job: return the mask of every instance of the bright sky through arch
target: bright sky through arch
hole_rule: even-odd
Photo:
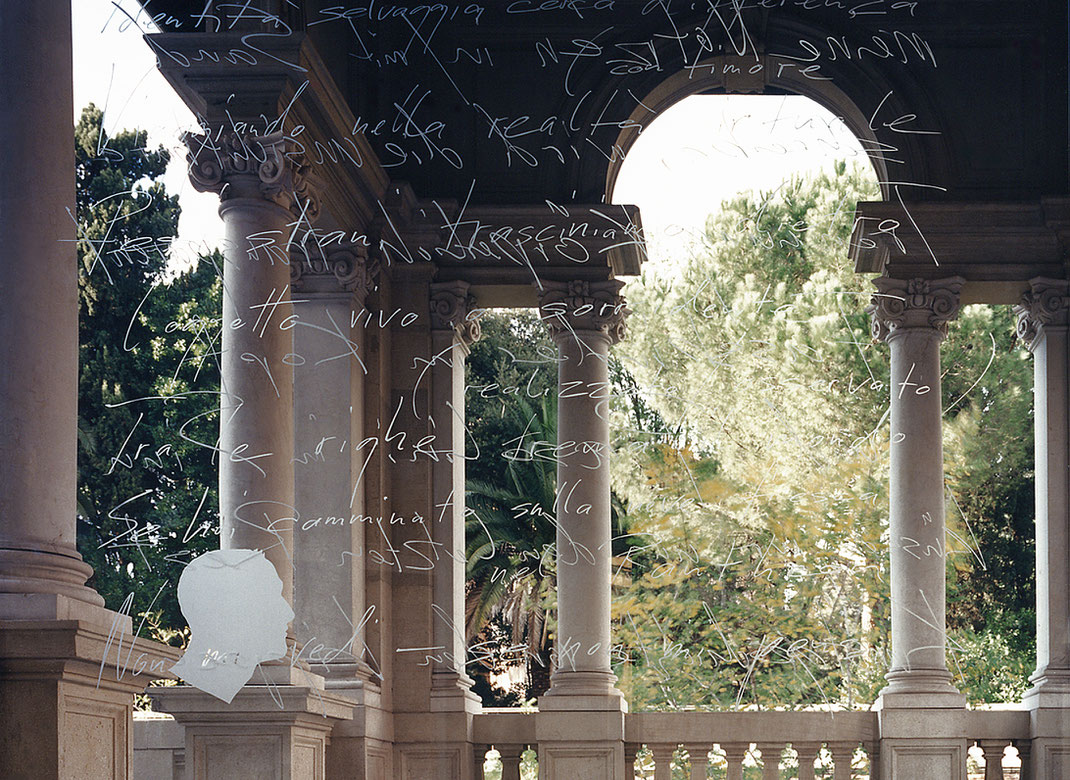
[[[862,145],[840,118],[810,99],[799,96],[730,95],[700,95],[687,98],[664,111],[640,134],[625,158],[613,192],[613,203],[639,205],[650,256],[654,268],[685,251],[694,237],[702,235],[707,216],[717,211],[722,201],[741,191],[772,191],[793,175],[822,169],[831,170],[835,160],[868,164]]]

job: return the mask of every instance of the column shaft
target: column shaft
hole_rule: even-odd
[[[951,675],[946,666],[945,561],[946,557],[939,350],[949,320],[958,314],[961,277],[939,280],[900,280],[883,277],[874,281],[879,290],[872,307],[875,335],[889,342],[891,353],[890,452],[891,666],[887,676],[889,685],[881,694],[885,706],[961,706],[963,701],[951,684]]]
[[[579,672],[605,675],[607,686],[612,684],[610,668],[611,539],[608,408],[602,401],[608,397],[608,337],[597,331],[561,331],[555,338],[559,352],[559,388],[569,388],[560,394],[558,403],[557,566],[558,603],[557,674]]]
[[[1066,619],[1070,606],[1070,583],[1068,579],[1067,556],[1070,549],[1068,526],[1068,404],[1067,327],[1048,327],[1043,328],[1039,344],[1034,348],[1035,404],[1036,522],[1037,676],[1045,675],[1049,668],[1062,671],[1064,678],[1070,671],[1070,622]]]
[[[558,626],[555,638],[555,665],[550,694],[618,695],[613,687],[616,679],[611,670],[611,513],[609,464],[610,438],[608,414],[609,382],[608,359],[609,343],[622,337],[626,310],[619,294],[621,282],[576,282],[562,283],[546,282],[540,300],[541,316],[550,328],[559,351],[559,388],[557,434],[558,473],[556,486]]]
[[[890,516],[892,629],[892,672],[933,673],[948,679],[945,655],[945,532],[939,348],[941,336],[935,329],[904,329],[889,339],[891,351],[891,388]]]
[[[432,620],[436,662],[432,677],[433,697],[451,695],[458,690],[466,697],[472,682],[465,672],[467,653],[465,610],[465,435],[465,361],[471,344],[480,337],[480,323],[469,315],[474,302],[464,281],[431,284],[431,410],[433,430],[432,486],[433,515],[430,519],[434,552]]]
[[[297,358],[294,381],[295,453],[294,457],[296,522],[294,544],[295,572],[294,603],[297,638],[324,649],[307,657],[316,664],[330,660],[329,666],[355,664],[362,656],[364,632],[361,627],[365,606],[364,571],[364,501],[359,444],[362,437],[363,393],[363,372],[356,356],[347,354],[350,347],[360,355],[363,327],[349,329],[353,294],[318,295],[304,291],[298,292],[293,312],[300,318],[294,328],[294,351]],[[332,677],[326,667],[315,666],[317,672]],[[337,339],[330,335],[335,326],[342,331]]]
[[[293,602],[292,530],[294,510],[293,457],[293,365],[290,281],[290,238],[296,221],[290,213],[298,210],[304,219],[313,219],[319,210],[304,168],[288,150],[291,143],[282,133],[260,136],[226,130],[205,135],[187,134],[190,179],[197,190],[219,193],[225,232],[221,353],[219,488],[222,549],[260,549],[274,565],[282,581],[284,598]]]
[[[1068,325],[1068,281],[1038,278],[1031,280],[1031,289],[1016,309],[1019,339],[1032,350],[1034,361],[1034,387],[1036,526],[1036,592],[1037,668],[1031,677],[1034,687],[1026,696],[1051,693],[1064,697],[1070,694],[1070,579],[1066,559],[1070,550],[1070,394],[1068,387],[1070,376]]]
[[[290,308],[290,270],[288,260],[289,212],[272,202],[248,197],[225,200],[219,209],[225,225],[225,248],[221,377],[220,483],[221,548],[261,549],[279,572],[287,599],[292,599],[293,433],[293,406],[292,339],[290,327],[283,327]]]
[[[76,459],[78,346],[74,160],[72,113],[70,3],[56,0],[35,3],[1,0],[0,11],[0,144],[5,151],[0,162],[0,230],[5,254],[0,266],[0,410],[0,445],[5,456],[0,459],[0,593],[59,593],[99,606],[104,601],[84,584],[91,571],[76,552]]]
[[[436,365],[432,372],[432,399],[436,460],[433,466],[433,488],[434,514],[431,520],[434,548],[434,626],[433,643],[436,648],[445,648],[440,666],[463,673],[466,655],[464,608],[465,560],[464,506],[465,484],[464,450],[464,365],[467,349],[453,331],[432,331],[432,348]]]

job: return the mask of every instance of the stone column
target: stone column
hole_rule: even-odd
[[[1070,731],[1065,724],[1065,711],[1070,708],[1070,583],[1067,564],[1070,547],[1070,405],[1068,353],[1068,312],[1070,305],[1067,280],[1037,278],[1030,281],[1030,289],[1016,308],[1019,338],[1034,355],[1036,535],[1037,668],[1031,677],[1033,688],[1025,694],[1024,704],[1033,714],[1031,721],[1036,777],[1061,776],[1070,770],[1065,757],[1070,750]]]
[[[608,347],[623,338],[626,309],[619,292],[624,283],[575,281],[566,283],[546,282],[540,297],[541,316],[549,327],[559,351],[557,537],[558,628],[555,647],[555,666],[549,695],[575,694],[611,695],[616,680],[610,666],[611,532],[608,405],[610,393],[608,369]]]
[[[946,337],[948,322],[957,315],[962,278],[907,281],[882,277],[874,281],[878,289],[871,307],[874,337],[888,343],[891,351],[890,472],[891,611],[892,658],[883,697],[898,695],[956,695],[945,660],[945,493],[943,473],[939,343]]]
[[[5,149],[0,167],[0,216],[4,256],[0,264],[0,351],[0,438],[3,454],[0,464],[0,617],[57,617],[57,603],[72,601],[98,608],[105,602],[85,584],[92,571],[76,550],[78,319],[74,162],[72,115],[70,2],[54,0],[31,4],[5,0],[0,5],[0,103],[5,111],[0,122],[0,141]],[[108,626],[111,616],[101,610],[97,617]]]
[[[465,672],[467,645],[465,629],[465,362],[470,345],[481,336],[479,321],[471,315],[474,304],[466,281],[431,284],[430,308],[432,353],[430,367],[433,440],[432,476],[433,515],[430,520],[434,552],[432,620],[433,628],[434,665],[432,673],[431,710],[462,708],[479,701],[470,691],[472,681]]]
[[[373,676],[363,657],[368,625],[376,616],[366,613],[365,584],[365,453],[363,448],[364,382],[368,372],[364,350],[365,300],[373,285],[377,264],[368,260],[366,247],[353,245],[305,246],[291,252],[292,319],[294,382],[294,468],[295,472],[294,587],[295,631],[304,648],[304,658],[325,678],[327,687],[360,691]]]
[[[78,319],[71,41],[71,3],[67,0],[0,0],[0,228],[2,235],[0,269],[0,581],[0,778],[45,780],[80,777],[126,780],[131,772],[133,695],[171,666],[173,650],[131,636],[130,616],[107,611],[100,596],[84,584],[92,571],[76,551]]]
[[[945,491],[943,478],[940,367],[940,345],[960,307],[959,292],[965,280],[958,277],[936,280],[877,278],[874,282],[878,289],[871,307],[874,337],[889,343],[891,354],[890,461],[891,665],[879,702],[884,776],[897,780],[916,777],[965,778],[966,739],[934,739],[950,708],[963,708],[966,702],[953,686],[946,664],[945,583]]]
[[[559,366],[557,440],[558,475],[556,488],[558,623],[554,646],[555,664],[549,692],[540,699],[535,731],[540,745],[540,773],[545,762],[545,780],[579,777],[621,777],[624,771],[623,721],[626,703],[616,687],[610,663],[611,621],[611,539],[608,347],[623,337],[626,308],[620,293],[621,281],[548,282],[540,290],[540,313],[558,346]]]
[[[191,179],[196,189],[220,194],[225,234],[221,359],[221,415],[219,492],[222,548],[260,549],[274,565],[283,583],[283,594],[292,604],[292,518],[294,513],[293,456],[293,386],[290,293],[290,237],[295,219],[290,210],[303,210],[306,220],[311,212],[308,187],[300,168],[288,155],[287,142],[281,133],[263,136],[223,131],[215,135],[187,135]]]
[[[223,132],[214,137],[188,136],[191,179],[198,190],[219,193],[225,230],[221,367],[220,499],[221,545],[224,549],[260,549],[273,564],[283,584],[282,596],[293,603],[294,437],[293,364],[299,361],[293,347],[294,320],[290,292],[290,238],[296,209],[305,221],[314,217],[315,207],[299,167],[287,155],[287,140],[280,134],[257,136]],[[186,776],[192,780],[220,777],[276,777],[282,780],[326,780],[326,748],[336,722],[353,719],[355,704],[350,698],[326,689],[323,678],[306,670],[291,630],[292,656],[262,666],[229,705],[189,685],[152,689],[153,702],[185,727]]]

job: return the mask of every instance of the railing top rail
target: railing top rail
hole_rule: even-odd
[[[723,712],[693,711],[628,713],[625,717],[625,741],[634,744],[739,743],[775,742],[779,743],[852,742],[868,743],[878,740],[882,721],[887,726],[894,719],[915,717],[911,710],[862,711],[782,711],[768,710]],[[1029,713],[1023,709],[948,710],[939,720],[933,737],[965,738],[971,740],[1028,740],[1030,734]],[[485,744],[534,744],[536,740],[536,723],[539,713],[530,710],[508,709],[487,709],[475,717],[473,725],[474,741]]]
[[[757,742],[770,741],[783,742],[874,741],[878,735],[877,713],[865,711],[821,712],[778,711],[711,712],[689,711],[685,712],[657,712],[628,714],[625,723],[625,738],[627,742],[648,743],[668,742],[672,743]]]
[[[538,713],[532,710],[510,709],[484,709],[482,713],[475,716],[473,722],[473,741],[482,744],[534,744],[536,740],[536,718]]]

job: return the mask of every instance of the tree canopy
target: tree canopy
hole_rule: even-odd
[[[706,240],[692,256],[647,273],[628,286],[631,337],[615,350],[648,405],[665,420],[663,430],[637,429],[622,408],[615,465],[615,488],[627,502],[630,526],[655,540],[618,605],[620,661],[635,707],[691,704],[781,706],[869,704],[883,685],[888,638],[887,485],[888,358],[885,347],[871,343],[867,310],[872,287],[845,262],[856,201],[880,198],[870,171],[840,164],[834,172],[789,180],[774,192],[743,194],[725,203],[707,224]],[[1030,363],[1015,343],[1009,308],[975,306],[964,309],[943,348],[948,537],[950,663],[964,691],[977,700],[1013,700],[1023,690],[1032,659],[1032,612]]]
[[[881,197],[870,170],[841,164],[833,171],[791,179],[774,192],[744,193],[725,203],[708,221],[705,239],[692,253],[649,268],[624,290],[632,310],[628,338],[614,351],[613,482],[623,544],[616,560],[614,654],[621,683],[634,708],[769,706],[869,706],[883,685],[888,645],[888,349],[871,341],[868,313],[872,286],[846,263],[855,203]],[[977,701],[1014,700],[1022,691],[1033,660],[1031,364],[1014,337],[1008,308],[973,306],[964,308],[943,347],[950,664],[963,690]],[[553,636],[551,584],[530,579],[553,545],[552,518],[531,529],[532,513],[515,518],[515,505],[552,507],[549,466],[540,478],[502,455],[541,402],[555,401],[553,350],[531,315],[519,319],[491,318],[470,359],[468,405],[472,438],[485,448],[471,465],[470,593],[484,600],[495,590],[500,642],[523,645],[537,632]],[[493,564],[477,559],[493,538],[500,542]]]
[[[220,317],[219,255],[202,257],[195,266],[178,274],[168,269],[169,246],[177,231],[179,205],[159,181],[169,160],[167,150],[149,148],[145,131],[125,131],[109,136],[103,128],[103,113],[92,104],[84,109],[75,129],[79,276],[79,549],[95,570],[90,584],[102,594],[109,608],[120,610],[129,594],[134,594],[133,612],[146,611],[164,639],[184,624],[174,593],[182,565],[198,553],[217,546],[216,467],[212,451],[218,435],[218,333]]]

